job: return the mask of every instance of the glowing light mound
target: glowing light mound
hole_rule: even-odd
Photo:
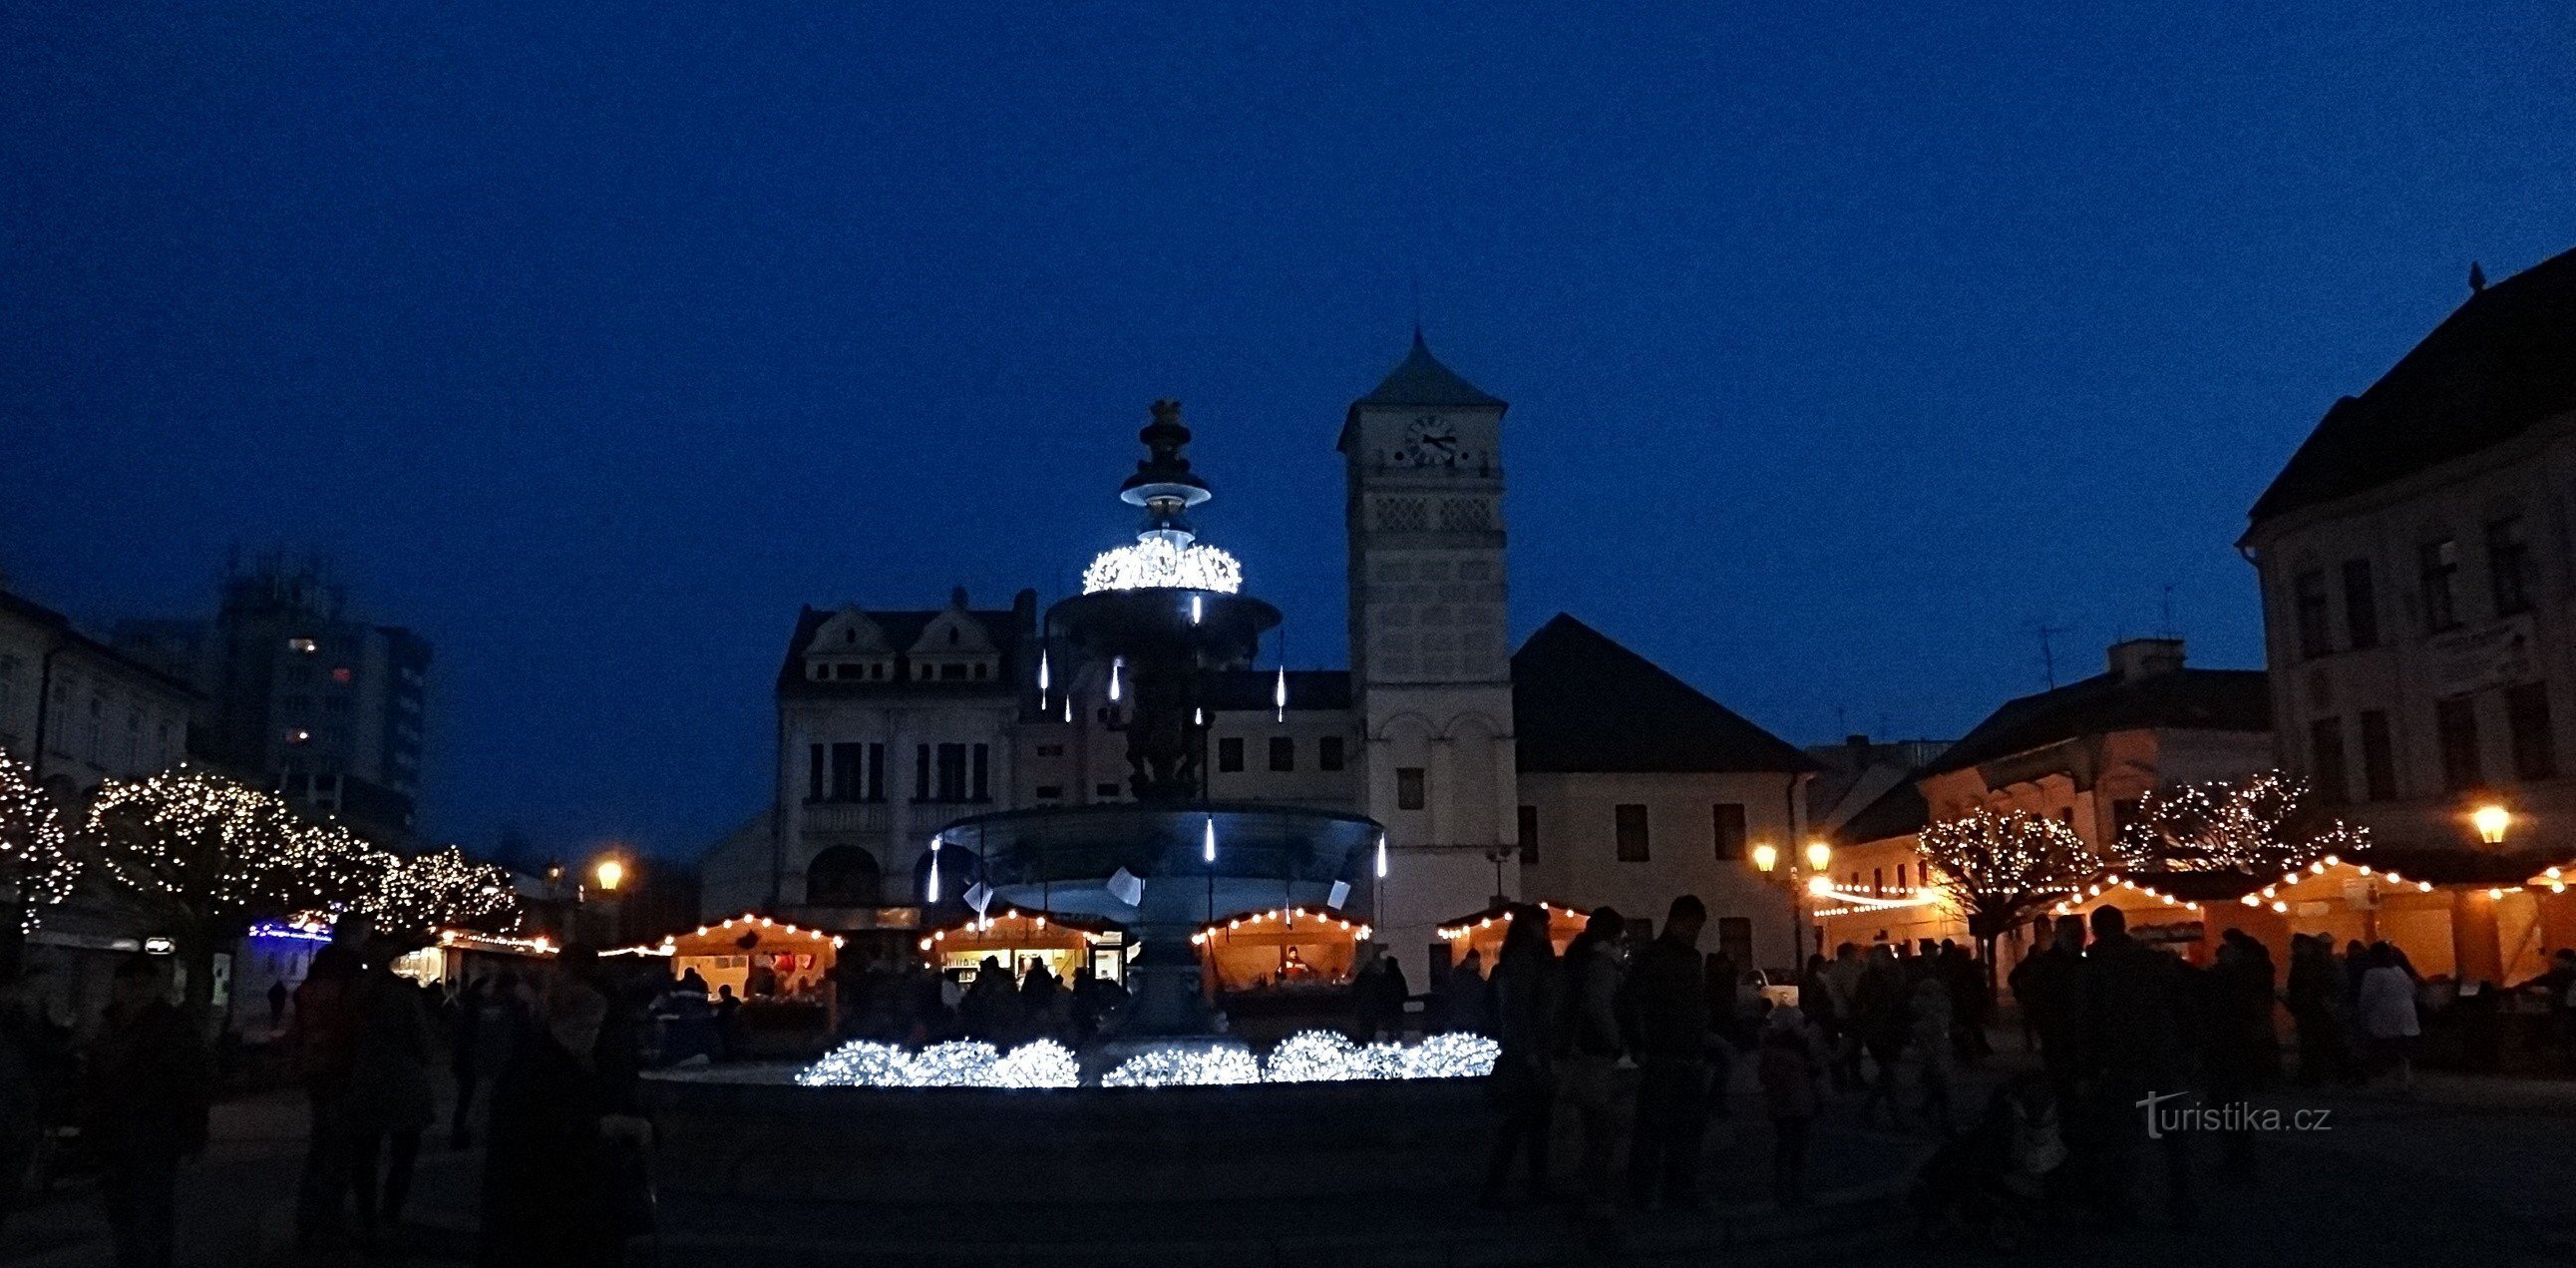
[[[1173,1047],[1138,1053],[1102,1076],[1101,1087],[1141,1088],[1469,1078],[1491,1074],[1499,1046],[1484,1036],[1461,1032],[1432,1035],[1414,1047],[1391,1043],[1356,1044],[1336,1032],[1313,1030],[1291,1036],[1262,1061],[1244,1049]],[[1080,1085],[1079,1063],[1073,1052],[1053,1040],[1036,1040],[1003,1054],[991,1044],[973,1041],[944,1042],[915,1053],[890,1045],[862,1040],[844,1044],[794,1076],[797,1084],[808,1087],[1062,1089]]]
[[[1237,1048],[1167,1048],[1141,1053],[1126,1060],[1102,1077],[1102,1087],[1134,1088],[1254,1084],[1263,1081],[1260,1066],[1248,1051]]]
[[[842,1046],[795,1075],[795,1083],[804,1086],[906,1087],[969,1087],[995,1089],[1071,1088],[1079,1084],[1078,1064],[1071,1050],[1051,1040],[1039,1040],[1017,1047],[1006,1056],[990,1044],[972,1041],[943,1042],[914,1054],[881,1042],[855,1041]]]
[[[1084,594],[1115,590],[1169,588],[1201,590],[1232,594],[1242,587],[1241,565],[1228,553],[1215,547],[1197,544],[1179,545],[1164,537],[1148,536],[1133,544],[1098,554],[1082,575]]]

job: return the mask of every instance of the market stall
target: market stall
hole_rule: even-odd
[[[1441,923],[1437,934],[1449,948],[1451,964],[1462,962],[1469,953],[1477,953],[1482,970],[1490,974],[1507,931],[1511,912],[1516,904],[1501,904]],[[1589,913],[1579,908],[1542,901],[1535,904],[1547,913],[1550,943],[1559,956],[1588,923]]]
[[[1295,908],[1241,913],[1206,925],[1191,937],[1198,948],[1207,989],[1216,994],[1296,988],[1342,986],[1350,981],[1357,959],[1357,947],[1373,932],[1365,925],[1330,912]]]
[[[988,956],[1007,967],[1015,981],[1032,966],[1042,964],[1061,981],[1071,981],[1076,970],[1087,965],[1098,978],[1123,983],[1128,944],[1123,932],[1112,925],[1007,910],[934,931],[918,940],[918,949],[937,970],[969,982]]]

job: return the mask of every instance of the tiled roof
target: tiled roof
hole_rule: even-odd
[[[1514,716],[1520,770],[1558,772],[1801,772],[1819,769],[1805,753],[1736,714],[1662,668],[1562,612],[1531,636],[1512,657]]]
[[[1897,782],[1835,830],[1834,837],[1838,844],[1854,845],[1918,833],[1929,822],[1929,807],[1914,777],[1910,774]]]
[[[2475,293],[2364,393],[2337,401],[2251,509],[2248,519],[2255,524],[2315,504],[2358,494],[2514,438],[2544,419],[2576,409],[2576,251],[2568,251]]]
[[[2138,729],[2189,729],[2267,732],[2271,726],[2269,697],[2264,671],[2178,668],[2124,679],[2108,673],[2007,702],[1929,765],[1923,774],[1954,771],[2086,735]]]

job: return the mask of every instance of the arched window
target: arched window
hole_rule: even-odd
[[[873,906],[879,904],[881,893],[880,865],[865,850],[850,845],[830,847],[817,855],[808,866],[806,900],[809,905],[841,907]]]

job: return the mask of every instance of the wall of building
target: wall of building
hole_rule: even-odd
[[[1789,964],[1793,905],[1788,887],[1759,873],[1748,857],[1720,858],[1716,849],[1716,804],[1744,806],[1747,856],[1754,843],[1769,842],[1781,849],[1784,868],[1794,856],[1799,826],[1790,819],[1794,776],[1786,774],[1656,774],[1522,772],[1519,803],[1535,809],[1537,856],[1519,867],[1522,889],[1531,896],[1585,908],[1612,905],[1625,916],[1661,921],[1673,897],[1696,893],[1709,908],[1710,924],[1702,939],[1702,950],[1718,950],[1721,918],[1748,920],[1755,966],[1776,970]],[[1624,862],[1619,856],[1619,806],[1644,806],[1647,859]]]
[[[2576,857],[2576,540],[2576,414],[2535,426],[2515,441],[2436,467],[2378,490],[2290,513],[2248,535],[2260,579],[2280,764],[2318,784],[2334,782],[2318,763],[2335,755],[2318,744],[2317,725],[2326,722],[2340,733],[2347,819],[2367,825],[2381,845],[2474,849],[2463,812],[2490,794],[2525,815],[2528,833],[2510,844]],[[2462,701],[2475,719],[2480,792],[2447,786],[2436,708],[2446,699]],[[2507,694],[2517,687],[2536,687],[2546,701],[2546,722],[2530,730],[2546,738],[2555,773],[2533,778],[2519,770]],[[2517,522],[2528,611],[2498,600],[2498,573],[2514,571],[2488,534],[2508,520]],[[2391,738],[2394,786],[2371,787],[2362,731],[2364,712],[2385,714]],[[2442,623],[2438,587],[2425,576],[2423,551],[2446,540],[2456,545],[2448,627]],[[2322,597],[2322,639],[2302,631],[2301,577]],[[2359,602],[2345,574],[2347,564],[2367,567],[2372,583]]]

